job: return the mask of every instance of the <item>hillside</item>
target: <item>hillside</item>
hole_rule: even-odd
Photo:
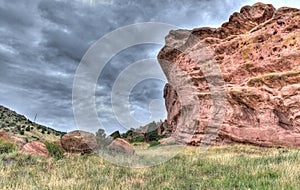
[[[4,130],[13,136],[22,138],[27,139],[28,142],[36,140],[45,141],[55,141],[59,139],[64,133],[42,125],[40,125],[31,121],[24,116],[17,113],[5,107],[1,106],[0,107],[0,129]]]

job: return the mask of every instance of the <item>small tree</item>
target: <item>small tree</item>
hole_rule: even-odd
[[[111,141],[109,138],[106,138],[105,130],[103,129],[98,129],[98,131],[96,133],[97,149],[101,149],[107,146]]]
[[[96,133],[96,138],[104,139],[106,137],[105,130],[103,129],[98,129],[98,131]]]
[[[30,126],[27,126],[25,130],[28,131],[32,130],[31,129]]]
[[[158,136],[157,126],[155,122],[154,121],[148,125],[147,132],[147,140],[150,141],[155,141],[159,140],[159,134]]]
[[[19,133],[21,134],[19,135],[24,135],[24,133],[25,133],[23,129],[22,130],[21,129]]]

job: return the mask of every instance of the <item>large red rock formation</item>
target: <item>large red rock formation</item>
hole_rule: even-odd
[[[173,133],[173,137],[178,140],[193,145],[200,145],[207,134],[215,135],[212,143],[230,143],[234,142],[247,143],[264,146],[293,146],[300,147],[300,13],[299,9],[283,7],[277,10],[270,4],[257,3],[252,6],[244,6],[239,13],[232,14],[230,19],[219,28],[198,28],[191,30],[181,30],[171,31],[166,38],[166,44],[157,57],[169,81],[164,90],[164,95],[166,107],[168,113],[167,122]]]

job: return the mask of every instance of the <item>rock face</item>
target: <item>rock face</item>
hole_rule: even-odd
[[[12,141],[15,145],[21,149],[22,149],[22,147],[26,144],[26,140],[22,138],[11,136]]]
[[[171,31],[166,38],[166,44],[157,56],[169,82],[165,87],[164,92],[165,103],[168,114],[167,121],[168,125],[176,139],[191,145],[200,145],[206,134],[216,134],[213,143],[219,144],[234,143],[248,143],[263,146],[291,146],[300,147],[300,31],[300,10],[286,7],[276,10],[272,5],[268,4],[257,3],[252,6],[242,7],[239,13],[234,13],[229,20],[219,28],[198,28],[191,30],[181,30]],[[224,90],[227,101],[219,103],[212,96],[219,93],[220,89]],[[192,96],[195,108],[185,103]],[[192,90],[185,89],[185,79],[190,82]],[[218,67],[212,66],[213,62],[217,63]],[[217,75],[217,69],[220,70],[221,75]],[[220,120],[220,125],[213,125]],[[218,113],[220,117],[216,119]],[[223,110],[224,114],[220,114]]]
[[[0,130],[0,138],[5,141],[12,141],[11,137],[10,136],[6,131],[2,130]]]
[[[22,151],[24,153],[32,154],[34,155],[46,157],[49,157],[50,155],[47,149],[45,144],[41,142],[37,141],[32,141],[34,142],[27,143],[27,144],[23,146]]]
[[[13,136],[10,136],[6,131],[2,130],[0,130],[0,138],[4,141],[6,141],[14,143],[17,147],[21,149],[26,143],[25,139]]]
[[[111,151],[112,150],[122,153],[129,154],[134,154],[135,152],[135,150],[133,148],[130,143],[129,144],[126,140],[119,138],[115,139],[108,147]]]
[[[75,153],[87,154],[91,154],[96,147],[97,146],[97,142],[94,134],[88,132],[77,130],[68,133],[62,137],[61,142],[62,147],[68,152]]]

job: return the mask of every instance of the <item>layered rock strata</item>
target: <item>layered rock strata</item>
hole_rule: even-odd
[[[191,30],[181,30],[171,31],[166,38],[166,43],[158,55],[159,62],[169,82],[165,87],[164,92],[165,103],[168,114],[167,123],[175,139],[191,145],[200,145],[206,135],[210,134],[214,137],[212,143],[216,144],[239,143],[247,143],[264,146],[291,146],[300,147],[300,17],[300,9],[284,7],[276,10],[272,5],[268,4],[257,3],[252,6],[242,7],[239,13],[234,13],[230,16],[229,21],[225,23],[219,28],[198,28]],[[224,92],[226,101],[222,98],[213,98],[218,96]]]

